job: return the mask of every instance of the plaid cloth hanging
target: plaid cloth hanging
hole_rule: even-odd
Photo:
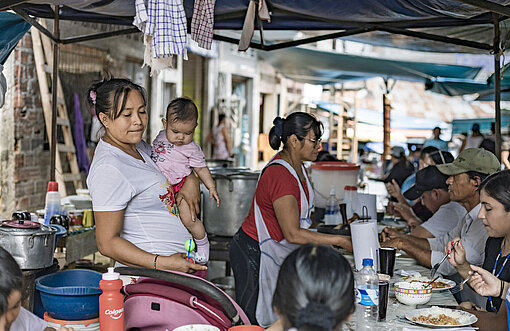
[[[213,36],[214,16],[214,12],[215,0],[195,0],[191,25],[191,38],[198,43],[198,46],[205,49],[210,50],[212,42]]]

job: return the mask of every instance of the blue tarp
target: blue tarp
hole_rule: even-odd
[[[296,47],[268,52],[259,52],[259,56],[279,70],[285,76],[296,81],[314,84],[325,84],[343,82],[351,80],[361,80],[376,76],[412,81],[424,82],[428,79],[439,77],[444,77],[466,79],[474,79],[481,68],[475,67],[417,62],[388,60],[377,58]]]
[[[438,93],[444,94],[450,96],[456,96],[475,93],[479,94],[478,101],[494,101],[494,73],[485,81],[479,81],[467,79],[439,78],[427,81],[425,85],[427,90]],[[510,64],[507,64],[502,70],[503,76],[500,83],[501,89],[501,100],[506,101],[510,101]]]
[[[391,128],[398,129],[431,129],[437,126],[445,129],[448,127],[447,123],[439,119],[425,118],[394,114],[391,115]],[[383,115],[381,111],[363,108],[357,108],[357,122],[378,126],[383,126]],[[313,101],[314,104],[325,110],[338,114],[341,109],[341,105],[322,101]],[[354,115],[354,109],[350,108],[348,111],[348,115],[352,118]]]
[[[18,42],[29,29],[30,25],[23,20],[17,15],[13,13],[5,12],[0,12],[0,31],[2,31],[0,34],[0,64],[4,64],[5,61]]]
[[[373,24],[380,24],[407,29],[426,29],[419,31],[445,36],[487,43],[492,43],[492,14],[488,11],[454,0],[299,0],[266,0],[271,14],[271,23],[263,22],[264,30],[342,30],[363,27]],[[134,13],[134,0],[111,0],[107,1],[87,0],[63,0],[58,2],[64,5],[60,12],[60,19],[127,25],[131,25]],[[347,38],[372,44],[420,50],[443,52],[459,51],[466,52],[481,52],[480,50],[461,46],[452,46],[444,43],[425,40],[382,32],[374,32],[349,37]],[[242,28],[249,0],[217,0],[215,7],[215,30],[227,29],[238,30]],[[39,17],[52,18],[53,13],[49,5],[34,4],[29,1],[18,0],[31,14]],[[183,0],[188,19],[191,19],[194,4],[194,0]],[[510,0],[491,0],[491,2],[506,6],[510,5]],[[506,26],[502,24],[502,35],[506,35]]]

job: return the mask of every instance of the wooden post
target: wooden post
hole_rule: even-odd
[[[391,146],[391,106],[390,101],[388,97],[389,92],[388,87],[388,82],[389,81],[385,80],[385,85],[386,89],[383,95],[383,147],[384,145],[383,154],[383,162],[385,161],[390,152]]]
[[[358,159],[358,146],[357,129],[357,125],[358,121],[357,116],[357,97],[355,93],[354,98],[354,102],[353,107],[354,111],[353,118],[353,133],[352,148],[351,146],[352,152],[352,161],[353,163],[357,163]]]

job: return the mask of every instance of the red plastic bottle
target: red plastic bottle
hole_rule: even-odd
[[[99,286],[103,292],[99,298],[99,321],[101,330],[114,331],[124,331],[124,298],[122,293],[119,292],[124,283],[120,279],[120,274],[114,271],[113,267],[108,268],[108,272],[103,274]]]

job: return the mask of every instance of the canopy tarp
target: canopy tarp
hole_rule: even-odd
[[[3,64],[18,42],[23,36],[30,28],[30,24],[27,23],[23,20],[17,15],[13,13],[5,12],[0,12],[0,31],[3,31],[0,35],[0,64]]]
[[[450,96],[457,96],[476,93],[480,96],[476,99],[479,101],[494,101],[494,73],[485,81],[480,81],[469,79],[465,79],[443,78],[441,77],[429,80],[428,79],[425,85],[427,90],[438,93],[444,94]],[[510,64],[508,64],[502,69],[501,88],[501,100],[506,101],[510,101],[510,69]]]
[[[294,47],[270,52],[259,52],[259,56],[279,70],[283,75],[296,81],[314,84],[325,84],[341,82],[352,80],[366,79],[371,77],[378,76],[409,81],[419,81],[423,82],[428,79],[438,77],[444,77],[466,79],[474,79],[481,68],[465,66],[391,60],[333,52],[323,51],[298,47]]]
[[[492,30],[493,16],[489,10],[464,3],[466,0],[337,0],[266,0],[271,14],[271,22],[262,22],[264,30],[306,30],[353,31],[344,35],[354,40],[380,45],[440,52],[452,51],[459,52],[487,52],[487,48],[474,48],[457,45],[453,48],[445,46],[443,42],[419,39],[413,33],[429,33],[445,37],[456,38],[490,46],[492,39]],[[5,0],[0,5],[0,10],[17,5],[36,17],[54,18],[53,12],[49,4],[58,4],[63,5],[60,11],[60,18],[65,20],[86,21],[112,24],[131,25],[135,11],[134,0],[110,0],[106,1],[88,0],[60,0],[56,1],[40,0]],[[217,0],[215,6],[215,30],[242,30],[249,0]],[[184,0],[184,5],[189,21],[191,20],[194,0]],[[510,0],[490,0],[489,4],[504,6],[510,5]],[[503,37],[508,30],[505,24],[501,23]]]
[[[435,127],[438,126],[444,129],[448,128],[448,124],[440,119],[426,118],[402,115],[393,113],[391,117],[391,129],[418,129],[430,130]],[[382,112],[377,110],[362,108],[356,108],[356,114],[357,122],[382,127],[383,125]],[[337,115],[341,109],[341,105],[318,100],[312,102],[319,107],[330,112]],[[348,116],[353,117],[355,111],[352,107],[347,110]]]

